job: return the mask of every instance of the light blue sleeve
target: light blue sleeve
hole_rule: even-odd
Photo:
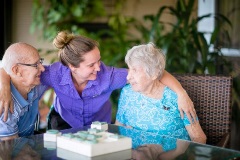
[[[18,120],[17,116],[18,117],[16,112],[18,111],[14,110],[14,112],[12,115],[9,111],[8,116],[8,118],[6,122],[3,121],[3,116],[4,118],[3,114],[1,115],[0,120],[0,138],[5,137],[6,137],[18,134],[18,128],[17,124]]]
[[[116,118],[117,121],[123,124],[126,124],[126,120],[125,118],[126,110],[125,112],[126,108],[126,98],[127,94],[126,96],[127,91],[127,87],[125,85],[121,91],[119,100],[118,105],[118,109],[117,113]]]
[[[167,86],[165,91],[166,92],[164,96],[165,96],[164,103],[165,104],[168,106],[172,106],[174,108],[171,108],[171,110],[174,109],[176,112],[173,113],[178,115],[174,115],[179,117],[180,116],[180,112],[178,108],[178,98],[176,93],[169,88]],[[184,124],[184,126],[186,126],[190,125],[190,121],[189,121],[187,116],[184,112],[184,118],[182,119]],[[198,117],[197,120],[198,122]]]

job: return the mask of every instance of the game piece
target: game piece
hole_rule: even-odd
[[[56,143],[57,142],[48,141],[44,141],[44,148],[47,148],[49,150],[55,150],[57,148]]]
[[[104,130],[104,131],[108,130],[108,124],[105,122],[94,121],[93,123],[92,121],[91,128],[95,128],[100,130]]]
[[[52,130],[47,130],[45,134],[44,132],[44,141],[56,142],[57,138],[57,136],[60,136],[61,134],[62,133],[57,130],[50,129]]]
[[[120,135],[115,134],[97,129],[96,128],[92,128],[87,131],[80,131],[74,134],[70,133],[66,134],[62,134],[61,136],[57,136],[57,148],[61,148],[67,150],[81,154],[88,157],[92,157],[110,153],[117,152],[129,149],[133,148],[132,147],[132,142],[131,138]]]

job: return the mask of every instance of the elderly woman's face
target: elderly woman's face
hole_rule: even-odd
[[[129,67],[129,69],[127,79],[128,81],[131,85],[133,90],[137,92],[144,93],[148,93],[150,89],[150,87],[153,83],[153,81],[147,74],[143,66],[139,65],[132,65],[127,67]]]

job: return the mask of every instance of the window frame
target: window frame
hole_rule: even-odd
[[[214,14],[216,13],[216,0],[198,0],[198,16],[200,16],[211,13]],[[198,23],[198,30],[202,32],[206,32],[205,37],[206,38],[208,43],[210,42],[211,34],[213,32],[215,24],[214,18],[212,17],[210,18],[204,19]],[[224,56],[240,57],[240,51],[239,49],[227,48],[221,48],[221,51]],[[213,46],[211,46],[210,49],[211,51],[213,48]]]

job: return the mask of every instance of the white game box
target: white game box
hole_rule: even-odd
[[[107,130],[108,128],[108,124],[103,122],[99,122],[97,121],[92,123],[91,128],[86,131],[79,131],[76,133],[69,133],[63,134],[60,132],[56,130],[48,130],[44,135],[44,144],[47,143],[52,142],[56,142],[57,151],[62,149],[80,154],[87,157],[91,157],[103,155],[121,151],[128,150],[127,152],[130,153],[129,150],[131,151],[132,145],[132,139],[128,137],[108,132]],[[61,155],[63,154],[57,153]]]

